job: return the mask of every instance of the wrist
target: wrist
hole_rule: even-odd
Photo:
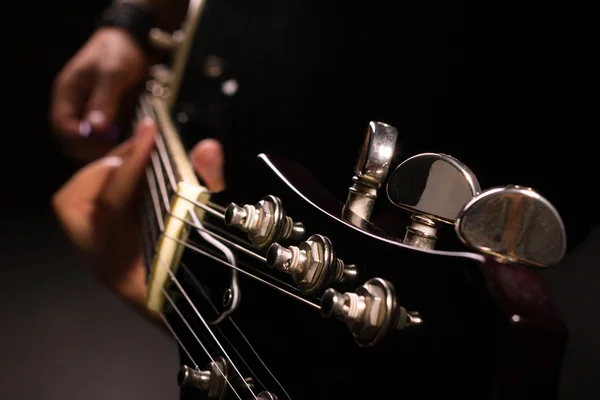
[[[104,12],[97,22],[97,29],[117,29],[125,33],[133,40],[146,56],[151,57],[155,56],[157,52],[150,42],[150,31],[157,26],[156,19],[153,12],[150,7],[144,4],[131,2],[115,2],[108,8]]]

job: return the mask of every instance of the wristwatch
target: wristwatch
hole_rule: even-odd
[[[154,53],[154,49],[151,44],[149,39],[150,31],[157,26],[155,17],[150,7],[143,4],[125,1],[120,1],[112,4],[102,15],[99,19],[96,26],[98,29],[108,27],[114,27],[121,28],[127,32],[140,46],[146,54]]]

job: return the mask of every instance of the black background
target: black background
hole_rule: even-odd
[[[48,131],[47,118],[51,84],[55,75],[92,32],[94,20],[107,1],[6,2],[1,15],[2,35],[1,81],[3,110],[1,114],[2,159],[0,268],[2,311],[0,325],[0,399],[176,399],[175,376],[177,361],[174,344],[91,280],[83,262],[60,233],[48,209],[50,195],[74,169],[70,162],[61,157]],[[598,125],[584,122],[592,105],[586,71],[592,48],[587,48],[585,16],[589,10],[532,2],[521,4],[486,5],[485,10],[467,2],[465,9],[466,20],[472,21],[468,35],[473,53],[466,66],[482,81],[472,94],[498,93],[485,116],[489,123],[463,146],[462,153],[477,153],[470,165],[476,171],[479,163],[496,164],[497,176],[534,187],[543,186],[544,192],[563,214],[571,237],[582,237],[574,242],[564,265],[542,273],[572,334],[560,389],[565,399],[591,399],[600,396],[600,322],[596,309],[600,302],[596,287],[599,276],[596,258],[600,234],[588,220],[596,215],[595,189],[597,170],[593,162],[593,144]]]

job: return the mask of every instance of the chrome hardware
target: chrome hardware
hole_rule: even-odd
[[[371,121],[368,126],[365,139],[355,170],[355,175],[353,178],[353,185],[350,187],[347,199],[343,209],[344,218],[350,222],[355,223],[352,218],[347,217],[348,211],[365,220],[369,220],[374,207],[377,196],[377,191],[387,176],[396,144],[398,133],[396,128],[381,122],[375,122]]]
[[[270,392],[265,391],[260,393],[257,396],[257,400],[278,400],[277,396]]]
[[[183,42],[185,34],[180,30],[170,33],[162,30],[158,28],[154,28],[150,30],[149,36],[149,40],[152,45],[156,48],[160,50],[167,51],[172,51],[176,50],[179,45]]]
[[[248,234],[249,239],[256,248],[264,248],[279,240],[291,239],[292,240],[301,240],[305,233],[304,224],[297,222],[296,224],[291,218],[287,216],[279,198],[269,195],[264,198],[255,205],[246,205],[242,206],[232,203],[226,208],[224,221],[226,225],[235,227]]]
[[[417,247],[427,249],[434,249],[437,238],[437,232],[440,223],[453,224],[464,205],[480,192],[480,186],[476,177],[463,163],[448,155],[432,153],[423,153],[407,159],[396,168],[388,180],[387,189],[388,196],[391,202],[400,208],[413,212],[411,225],[407,227],[404,243]]]
[[[324,318],[334,317],[345,322],[348,326],[357,343],[362,347],[366,347],[374,345],[381,341],[390,331],[401,330],[407,327],[421,324],[422,320],[417,312],[407,312],[405,308],[398,305],[393,285],[389,282],[379,278],[372,278],[354,292],[341,293],[331,288],[326,290],[321,299],[321,311]]]
[[[466,204],[458,216],[455,225],[455,231],[463,243],[479,252],[491,255],[504,262],[515,262],[538,267],[545,267],[559,263],[566,253],[566,231],[559,213],[549,201],[531,189],[513,185],[486,190]]]
[[[297,246],[284,247],[277,243],[272,244],[267,253],[266,261],[268,266],[291,275],[300,290],[305,293],[313,293],[324,289],[333,284],[350,282],[356,278],[357,268],[353,265],[346,265],[342,260],[337,258],[331,242],[327,237],[320,235],[313,235]]]
[[[222,357],[218,357],[208,365],[209,369],[204,371],[184,366],[180,370],[178,376],[178,385],[182,388],[192,388],[202,390],[206,395],[206,399],[220,399],[227,387],[228,375],[226,362]]]
[[[227,288],[229,289],[226,289],[223,295],[223,299],[222,304],[223,302],[223,307],[228,308],[230,307],[233,301],[233,292],[231,288]]]

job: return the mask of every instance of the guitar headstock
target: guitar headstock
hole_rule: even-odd
[[[208,399],[255,398],[271,400],[287,398],[380,398],[396,388],[399,375],[407,384],[400,389],[404,395],[452,393],[470,398],[531,399],[556,397],[556,385],[567,334],[533,268],[559,263],[565,251],[565,234],[560,216],[548,201],[530,189],[511,186],[482,190],[472,170],[449,155],[429,153],[409,157],[392,170],[391,162],[398,131],[386,124],[371,122],[345,204],[332,196],[304,167],[283,158],[261,154],[248,176],[268,187],[267,192],[246,194],[255,201],[244,204],[226,193],[211,194],[194,182],[178,181],[162,214],[161,239],[150,262],[149,305],[160,312],[180,344],[182,364],[179,380],[184,395],[194,399],[200,392]],[[402,238],[378,225],[373,212],[378,201],[412,217]],[[455,234],[463,245],[455,246],[438,239],[438,229]],[[165,138],[168,156],[176,163],[177,154],[167,134]],[[155,196],[149,196],[148,205],[157,209]],[[150,193],[160,193],[161,187],[156,182]],[[161,180],[154,168],[154,181]]]

